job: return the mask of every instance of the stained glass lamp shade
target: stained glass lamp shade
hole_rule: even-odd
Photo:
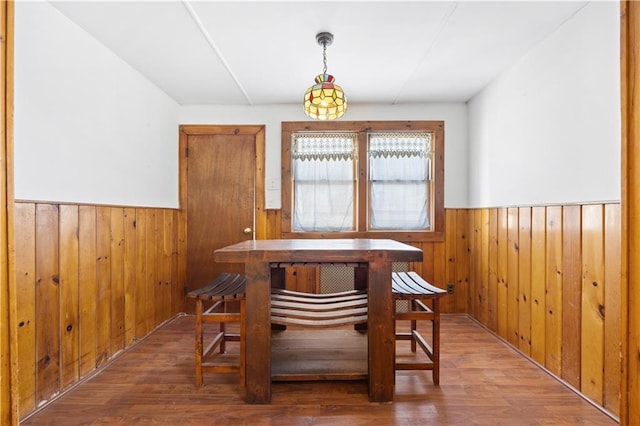
[[[333,40],[333,36],[329,33],[319,33],[316,37],[317,42],[323,46],[323,56],[324,68],[323,73],[316,76],[315,81],[317,83],[308,88],[304,96],[304,111],[306,115],[314,119],[325,120],[331,120],[341,117],[346,112],[347,104],[347,100],[341,87],[334,83],[335,77],[326,72],[326,46],[331,44]]]

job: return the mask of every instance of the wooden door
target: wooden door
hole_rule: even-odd
[[[252,126],[243,127],[231,126],[181,126],[181,153],[183,157],[181,174],[185,181],[181,183],[181,202],[186,223],[186,292],[204,286],[221,272],[243,272],[243,265],[215,263],[213,255],[214,251],[219,248],[256,237],[256,214],[263,211],[264,178],[262,174],[264,132],[262,127]]]

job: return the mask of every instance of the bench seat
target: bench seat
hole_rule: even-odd
[[[395,370],[432,370],[433,383],[439,385],[440,332],[440,318],[439,299],[446,295],[446,291],[429,283],[414,271],[408,272],[392,272],[392,292],[395,300],[404,300],[409,302],[409,309],[405,312],[396,312],[396,329],[398,320],[409,320],[411,324],[409,332],[396,332],[396,341],[409,340],[411,344],[411,351],[415,353],[418,345],[427,357],[427,361],[400,361],[396,359]],[[431,345],[418,329],[418,322],[430,321],[432,326]],[[431,301],[431,308],[424,302]]]
[[[196,386],[200,387],[203,382],[203,372],[233,373],[238,372],[240,376],[240,382],[244,386],[245,360],[245,289],[246,279],[243,275],[236,273],[222,273],[207,285],[201,288],[192,291],[187,294],[188,298],[195,299],[196,304],[195,323],[195,378]],[[226,343],[230,341],[240,343],[240,350],[239,363],[235,364],[224,363],[216,358],[214,351],[218,347],[220,355],[226,352]],[[220,328],[205,349],[203,345],[203,323],[218,323]],[[240,333],[228,333],[224,324],[232,322],[240,323]],[[204,311],[204,303],[212,304]]]

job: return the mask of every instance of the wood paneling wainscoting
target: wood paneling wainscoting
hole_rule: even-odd
[[[410,242],[424,251],[423,262],[409,265],[426,279],[441,288],[454,283],[454,292],[444,297],[441,303],[443,312],[468,313],[519,351],[573,387],[595,403],[616,416],[620,415],[621,346],[620,325],[621,281],[621,215],[619,203],[470,209],[446,209],[445,242]],[[318,288],[318,274],[304,269],[288,274],[288,285],[304,291],[312,291]],[[279,211],[268,211],[269,238],[279,238]]]
[[[452,283],[455,291],[443,298],[443,311],[468,313],[530,359],[534,360],[616,416],[620,409],[620,204],[606,204],[469,209],[447,209],[445,240],[441,242],[411,242],[424,251],[424,259],[409,266],[441,289]],[[16,243],[9,254],[16,286],[19,407],[21,417],[99,368],[108,360],[184,308],[185,254],[184,228],[179,210],[20,202],[14,208]],[[290,286],[305,290],[317,288],[318,274],[303,271],[288,276]],[[267,210],[267,238],[280,238],[280,211]]]
[[[12,277],[16,282],[18,386],[20,418],[32,411],[39,405],[93,372],[116,354],[147,334],[159,325],[184,310],[184,232],[180,229],[179,210],[19,202],[14,205],[15,247],[9,252],[15,271]]]
[[[621,215],[619,203],[602,204],[519,207],[468,210],[469,230],[469,286],[467,312],[527,356],[578,390],[585,396],[615,415],[620,415],[621,345],[620,325],[621,281]]]

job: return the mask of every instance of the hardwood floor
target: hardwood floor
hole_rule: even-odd
[[[149,424],[172,425],[248,424],[253,425],[538,425],[614,425],[618,423],[590,404],[464,315],[443,315],[441,333],[441,380],[439,388],[433,385],[430,371],[400,371],[396,373],[395,402],[382,404],[368,402],[366,381],[302,381],[273,383],[272,405],[245,405],[237,374],[205,374],[203,388],[195,388],[193,366],[193,336],[194,318],[190,315],[177,317],[119,357],[103,371],[51,403],[22,422],[26,425]],[[399,350],[409,355],[408,344]],[[305,344],[303,350],[313,351],[314,347]]]

